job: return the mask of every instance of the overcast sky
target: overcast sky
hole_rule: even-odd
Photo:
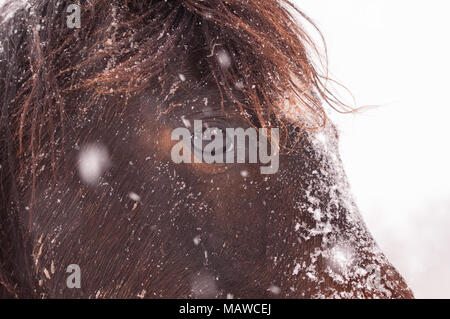
[[[412,0],[373,0],[369,1],[351,0],[296,0],[297,6],[311,17],[320,27],[328,43],[330,68],[332,75],[351,90],[359,105],[380,105],[375,109],[362,114],[333,116],[341,132],[341,152],[356,198],[367,223],[381,247],[411,285],[417,297],[450,298],[450,213],[450,127],[448,119],[450,104],[449,98],[450,48],[449,36],[450,24],[450,2],[439,0],[424,1]]]

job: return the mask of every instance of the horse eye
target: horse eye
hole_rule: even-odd
[[[202,132],[197,131],[197,132],[194,131],[191,136],[192,138],[193,147],[198,150],[203,151],[206,145],[213,142],[215,139],[222,138],[222,146],[221,150],[216,148],[212,153],[213,156],[223,154],[234,151],[234,140],[227,135],[226,129],[223,124],[203,122]],[[199,139],[201,143],[197,142]],[[201,149],[199,148],[201,144]]]

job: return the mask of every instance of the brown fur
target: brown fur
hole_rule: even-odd
[[[383,257],[370,251],[376,246],[362,221],[352,221],[343,200],[336,205],[322,189],[338,182],[329,173],[334,170],[329,158],[316,149],[307,132],[327,126],[322,100],[341,110],[346,111],[325,86],[326,74],[321,76],[310,57],[317,48],[295,19],[310,20],[286,1],[260,0],[87,1],[82,4],[82,29],[74,30],[65,27],[67,1],[46,0],[33,3],[30,10],[21,10],[8,22],[0,33],[3,49],[0,55],[0,104],[1,108],[0,173],[0,297],[114,297],[133,298],[144,293],[145,297],[223,297],[230,293],[237,297],[274,297],[268,289],[271,285],[281,286],[281,297],[291,298],[347,296],[360,297],[413,297],[402,278]],[[284,148],[279,175],[266,179],[258,175],[255,165],[244,166],[254,178],[250,184],[241,179],[238,166],[175,166],[169,160],[167,132],[180,125],[179,116],[191,117],[204,97],[227,123],[236,127],[281,127]],[[394,283],[388,293],[357,286],[369,277],[338,284],[327,274],[327,262],[322,256],[316,261],[309,255],[329,242],[335,243],[345,239],[355,244],[360,268],[372,262],[381,269],[382,283]],[[110,150],[112,164],[101,184],[94,188],[81,184],[76,169],[79,146],[100,141]],[[298,220],[314,229],[316,223],[298,203],[308,203],[308,188],[321,200],[316,207],[331,212],[325,218],[334,226],[335,233],[301,242],[291,230]],[[82,268],[82,290],[70,290],[65,287],[66,267],[74,262]],[[296,122],[283,116],[282,107],[286,100],[294,103],[300,116]],[[318,284],[308,279],[306,268],[316,262],[322,277]],[[212,292],[200,294],[191,287],[204,281],[217,282]],[[219,50],[229,52],[233,67],[224,68],[216,62]],[[292,267],[301,259],[305,267],[298,278],[292,275]],[[126,195],[134,189],[143,196],[137,206]],[[193,246],[192,239],[201,234],[201,246]],[[184,73],[188,81],[180,82],[178,73]]]

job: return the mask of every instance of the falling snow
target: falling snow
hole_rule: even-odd
[[[273,285],[269,287],[268,290],[271,293],[275,295],[279,295],[281,293],[281,289],[278,287]]]
[[[99,144],[92,144],[86,146],[80,151],[78,161],[78,169],[81,180],[86,184],[90,185],[94,185],[98,183],[101,176],[106,170],[110,164],[109,155],[107,149],[103,145]]]
[[[133,192],[130,192],[128,195],[128,197],[132,200],[137,202],[141,201],[141,197],[137,194]]]
[[[220,50],[217,54],[217,60],[221,67],[225,69],[230,67],[232,63],[232,62],[231,58],[229,54],[226,50]]]

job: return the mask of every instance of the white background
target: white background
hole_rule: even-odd
[[[354,115],[332,115],[341,133],[341,154],[356,198],[365,220],[380,246],[406,279],[418,298],[450,298],[450,122],[448,118],[450,114],[450,2],[442,0],[419,1],[415,0],[295,0],[296,5],[313,19],[318,25],[326,39],[329,51],[329,66],[332,76],[351,90],[358,105],[378,105],[380,107]]]
[[[380,105],[378,108],[355,115],[332,115],[341,132],[341,153],[358,203],[368,225],[381,247],[404,276],[419,298],[450,298],[450,181],[449,116],[450,68],[450,2],[443,0],[369,0],[294,0],[298,7],[312,17],[322,31],[328,44],[330,69],[334,78],[347,86],[356,98],[358,105]]]

